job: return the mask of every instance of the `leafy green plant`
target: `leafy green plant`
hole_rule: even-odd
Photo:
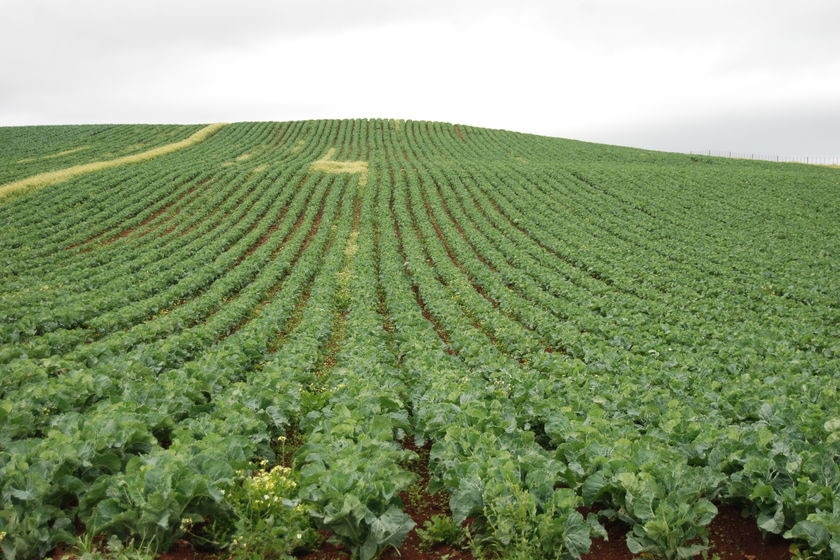
[[[631,533],[626,538],[628,548],[635,554],[647,553],[670,560],[692,559],[705,550],[708,546],[707,525],[717,513],[716,507],[705,499],[692,503],[673,503],[669,501],[663,501],[658,504],[651,518],[641,524],[634,525]],[[696,539],[700,539],[700,543],[692,543]]]
[[[86,526],[95,534],[115,535],[127,541],[135,537],[156,550],[166,550],[178,535],[178,522],[189,514],[185,510],[193,500],[208,497],[205,480],[191,472],[182,464],[166,461],[159,461],[157,457],[145,457],[146,461],[134,458],[127,467],[126,472],[110,477],[103,477],[93,485],[84,498],[81,509],[86,510],[93,504],[90,515],[85,517]]]
[[[678,470],[674,473],[658,472],[657,476],[645,471],[638,473],[623,472],[615,475],[614,480],[621,490],[616,500],[620,505],[619,515],[632,523],[632,531],[626,537],[627,547],[635,554],[647,553],[670,560],[689,559],[706,550],[708,543],[707,527],[717,513],[717,508],[705,498],[700,497],[699,482],[692,479],[688,472]]]
[[[575,509],[581,505],[580,497],[569,489],[557,489],[546,504],[538,505],[533,495],[518,487],[511,487],[506,495],[488,501],[484,514],[489,530],[473,539],[479,550],[486,549],[507,560],[523,560],[531,558],[541,558],[559,560],[576,559],[590,550],[592,535],[605,536],[605,531],[593,515],[587,520]]]
[[[103,545],[98,545],[89,533],[78,539],[75,548],[78,554],[77,560],[153,560],[157,554],[141,542],[136,544],[133,539],[124,544],[117,536],[113,535],[107,539]]]
[[[312,549],[321,539],[311,525],[308,509],[297,499],[298,484],[291,469],[279,465],[269,468],[267,461],[263,461],[258,470],[249,476],[245,476],[226,493],[226,501],[233,510],[233,525],[231,533],[226,536],[226,550],[237,558],[248,560],[253,559],[290,559],[293,553]]]
[[[827,557],[831,556],[834,560],[840,559],[840,510],[836,505],[834,512],[819,512],[810,514],[805,520],[800,521],[789,530],[784,533],[785,538],[798,540],[807,544],[807,552],[812,553],[818,557],[823,556]],[[807,554],[800,550],[799,546],[794,545],[793,550],[799,555]]]
[[[416,475],[397,466],[400,460],[407,459],[408,453],[396,449],[386,442],[361,438],[358,442],[317,446],[311,441],[301,448],[301,453],[306,454],[311,462],[302,469],[303,499],[314,503],[310,513],[321,528],[331,531],[336,541],[347,547],[354,559],[370,560],[386,548],[399,546],[415,524],[404,511],[398,493],[410,486]]]
[[[466,538],[465,530],[454,521],[451,516],[438,514],[435,514],[425,521],[422,527],[417,529],[416,531],[420,540],[421,547],[429,549],[439,545],[445,545],[457,547],[463,544]]]

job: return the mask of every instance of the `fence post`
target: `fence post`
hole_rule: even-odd
[[[708,149],[705,151],[709,157],[719,157],[768,161],[792,163],[799,163],[819,165],[825,165],[840,166],[840,156],[804,156],[800,155],[792,156],[784,156],[777,154],[748,153],[727,151],[719,151]],[[704,152],[696,152],[701,155]]]

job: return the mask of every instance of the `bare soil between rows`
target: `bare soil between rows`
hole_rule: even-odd
[[[753,519],[742,517],[738,509],[731,506],[719,506],[719,513],[709,527],[710,542],[709,557],[715,554],[722,560],[788,560],[792,558],[789,548],[789,543],[780,537],[773,535],[764,538]],[[412,531],[399,550],[387,550],[380,556],[380,560],[474,560],[470,551],[441,546],[430,550],[422,548],[416,531]],[[582,556],[582,560],[629,560],[645,558],[631,554],[624,543],[628,528],[622,522],[606,523],[609,539],[594,540],[589,553]],[[181,540],[171,550],[161,556],[158,560],[213,560],[225,557],[197,552],[188,543]],[[351,554],[341,548],[325,542],[320,549],[301,556],[301,560],[349,560]],[[424,507],[408,512],[421,526],[424,520],[441,511],[439,504],[431,503]]]
[[[417,532],[429,518],[435,515],[451,515],[446,497],[441,494],[432,495],[426,490],[430,479],[428,468],[429,445],[419,448],[406,440],[405,447],[417,454],[418,458],[410,466],[418,476],[418,480],[413,487],[401,495],[406,513],[416,522],[416,527],[409,534],[399,549],[384,550],[377,560],[476,560],[470,550],[443,546],[431,548],[424,547]],[[790,543],[776,535],[763,535],[752,518],[742,515],[740,508],[732,505],[718,505],[718,513],[709,526],[710,547],[708,553],[709,558],[716,556],[721,560],[791,560]],[[589,553],[582,556],[582,560],[634,560],[651,557],[633,555],[627,548],[625,538],[630,528],[626,524],[616,521],[604,523],[609,539],[594,539]],[[229,556],[196,551],[188,541],[178,541],[171,550],[161,555],[157,560],[225,560]],[[351,555],[346,549],[328,542],[329,533],[323,532],[324,540],[320,548],[300,556],[300,560],[350,560]],[[53,560],[61,560],[68,557],[66,551],[59,550],[52,554]],[[702,554],[695,559],[702,560]]]

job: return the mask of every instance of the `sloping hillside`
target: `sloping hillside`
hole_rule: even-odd
[[[0,199],[0,529],[6,558],[37,558],[81,535],[116,535],[161,551],[178,539],[215,543],[235,555],[243,543],[275,538],[274,550],[316,546],[318,527],[363,560],[402,542],[415,523],[405,508],[418,471],[429,469],[431,493],[442,492],[455,526],[469,523],[474,553],[498,551],[515,558],[579,557],[612,519],[627,523],[629,551],[671,558],[688,558],[702,549],[718,506],[734,504],[754,517],[759,526],[829,559],[840,553],[840,170],[661,153],[432,122],[351,120],[229,124],[195,140],[202,127],[129,126],[0,128],[0,178],[6,185],[49,172],[54,179]],[[63,170],[107,160],[114,163],[69,176]],[[139,155],[190,138],[195,141],[144,159]]]

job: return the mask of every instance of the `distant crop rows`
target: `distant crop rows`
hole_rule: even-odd
[[[202,128],[198,126],[168,125],[148,125],[141,127],[113,125],[80,125],[76,126],[45,126],[4,128],[3,133],[4,142],[0,147],[0,160],[4,161],[0,172],[0,185],[42,172],[53,171],[84,163],[130,155],[187,137]]]
[[[65,181],[72,179],[78,176],[113,168],[145,161],[177,151],[201,141],[222,127],[225,123],[216,123],[205,127],[186,138],[178,141],[158,146],[151,149],[115,158],[90,162],[71,166],[54,171],[49,171],[30,176],[0,186],[0,198]],[[55,155],[67,155],[75,153],[77,149],[71,149]],[[31,159],[18,161],[30,163]],[[48,155],[46,159],[51,159]]]
[[[474,550],[511,557],[579,558],[610,518],[627,522],[632,553],[686,559],[705,549],[708,525],[721,503],[741,505],[765,531],[784,535],[816,556],[840,556],[840,230],[840,175],[837,170],[662,154],[431,122],[348,120],[229,124],[199,143],[159,158],[78,177],[0,202],[0,522],[0,548],[8,558],[37,558],[84,535],[115,535],[163,551],[179,538],[210,541],[213,521],[217,546],[232,551],[240,514],[233,496],[273,464],[292,468],[281,512],[304,511],[307,524],[327,531],[355,556],[366,560],[401,542],[413,525],[400,496],[414,481],[407,441],[430,447],[431,491],[448,495],[453,522],[472,527]],[[40,149],[37,130],[0,129],[19,143],[31,136],[34,148],[4,155],[15,166],[0,182],[96,160],[140,141],[156,145],[181,140],[199,128],[124,127],[106,130],[98,145],[87,128],[57,129],[55,139]],[[93,147],[71,152],[74,142]]]

